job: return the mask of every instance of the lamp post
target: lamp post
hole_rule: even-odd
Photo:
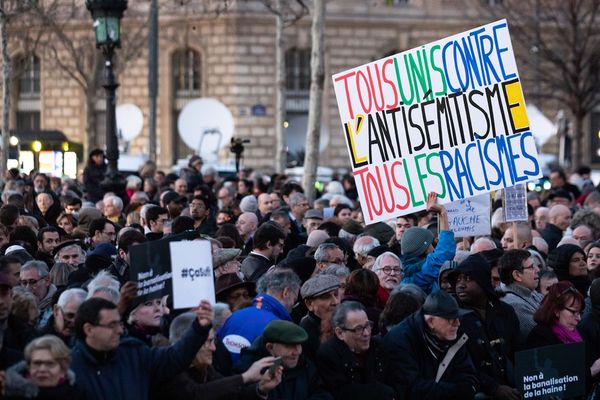
[[[124,12],[127,8],[128,0],[86,0],[86,6],[92,16],[96,42],[96,47],[102,51],[105,60],[104,77],[104,87],[106,91],[106,157],[108,162],[106,178],[101,184],[104,190],[119,193],[124,189],[124,183],[118,173],[118,160],[119,156],[116,126],[116,90],[119,86],[115,78],[113,67],[113,57],[115,48],[120,48],[121,30],[120,22]]]

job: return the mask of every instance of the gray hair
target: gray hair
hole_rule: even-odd
[[[109,294],[113,300],[114,303],[117,304],[120,298],[120,284],[118,280],[106,270],[102,270],[89,282],[88,287],[88,294],[87,299],[92,298],[96,293],[101,292]]]
[[[169,340],[171,344],[173,344],[180,340],[193,322],[196,317],[196,314],[192,312],[186,312],[176,317],[171,323],[169,330]]]
[[[395,254],[393,252],[387,251],[378,256],[375,261],[372,267],[372,272],[376,272],[380,269],[380,265],[382,262],[384,258],[389,257],[397,261],[402,265],[402,264],[399,257]]]
[[[345,301],[337,306],[332,317],[332,324],[334,328],[340,327],[344,327],[347,320],[347,313],[355,311],[362,311],[366,313],[365,307],[360,303],[356,301]]]
[[[415,284],[409,283],[404,284],[400,283],[394,288],[390,294],[390,298],[397,293],[404,293],[414,298],[422,305],[424,304],[427,294],[419,286]]]
[[[316,251],[315,250],[314,259],[318,262],[322,262],[327,260],[329,251],[331,250],[340,249],[336,244],[332,243],[323,243],[318,246],[318,247]]]
[[[109,202],[116,208],[121,211],[123,210],[123,203],[122,199],[117,196],[113,196],[110,196],[103,200],[105,205]]]
[[[380,245],[379,239],[371,236],[365,235],[359,237],[355,242],[353,248],[354,253],[358,255],[367,256],[368,252],[374,248]]]
[[[462,262],[471,255],[470,251],[462,250],[457,250],[455,256],[453,260],[459,264]]]
[[[339,195],[335,195],[330,198],[329,203],[331,204],[337,201],[339,205],[340,204],[344,204],[347,205],[352,208],[354,206],[352,202],[347,196],[338,194]]]
[[[346,266],[339,264],[331,264],[320,272],[320,275],[331,275],[340,278],[344,278],[349,276],[350,272],[350,271]]]
[[[357,237],[357,235],[355,234],[350,233],[346,231],[343,228],[339,230],[338,237],[344,239],[349,240],[351,241]]]
[[[83,263],[85,259],[86,255],[85,251],[80,245],[76,244],[72,244],[64,247],[57,252],[54,258],[55,262],[60,262],[60,254],[65,251],[74,249],[75,247],[78,251],[80,256],[81,263]]]
[[[40,278],[41,278],[45,277],[49,275],[49,270],[47,265],[45,262],[37,260],[31,260],[22,265],[20,272],[28,270],[35,269],[37,270]]]
[[[67,304],[73,300],[77,300],[79,304],[86,300],[87,294],[85,290],[78,288],[71,288],[73,289],[68,289],[63,292],[59,297],[57,304],[60,308],[64,308]]]
[[[225,321],[223,317],[224,312],[228,310],[231,311],[230,308],[229,304],[218,302],[214,305],[213,309],[214,311],[213,330],[217,331],[221,328]]]
[[[297,192],[293,192],[293,193],[289,195],[288,201],[288,205],[291,207],[295,206],[297,204],[302,201],[307,199],[307,198],[303,193]]]
[[[147,203],[142,206],[140,210],[140,218],[144,219],[145,221],[147,211],[151,208],[154,207],[158,207],[157,205],[149,203]]]
[[[257,283],[257,291],[260,293],[281,293],[286,287],[296,292],[301,287],[301,281],[296,273],[289,269],[275,268],[261,277]]]

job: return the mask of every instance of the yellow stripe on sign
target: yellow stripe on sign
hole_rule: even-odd
[[[518,131],[529,127],[529,122],[527,117],[525,104],[521,86],[519,82],[516,82],[505,85],[505,89],[510,109],[510,113],[512,118],[515,130]]]
[[[357,153],[354,139],[353,135],[358,135],[362,127],[364,119],[364,115],[358,114],[356,117],[356,123],[355,127],[354,134],[349,134],[350,143],[354,159],[357,164],[367,161],[367,156],[358,157]],[[347,131],[352,132],[350,128],[350,122],[347,122]]]

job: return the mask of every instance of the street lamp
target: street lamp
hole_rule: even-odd
[[[106,91],[106,157],[108,162],[106,179],[101,184],[105,190],[120,193],[124,188],[124,183],[118,173],[118,160],[119,156],[116,126],[116,103],[115,96],[118,85],[115,78],[113,67],[113,56],[115,48],[120,48],[121,32],[120,22],[124,12],[127,8],[127,0],[86,0],[86,6],[92,16],[97,48],[101,49],[105,59],[104,78],[103,86]]]

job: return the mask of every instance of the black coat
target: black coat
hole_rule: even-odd
[[[84,170],[83,175],[83,180],[85,188],[86,193],[86,197],[89,201],[96,202],[103,199],[104,191],[99,184],[104,180],[107,169],[107,165],[104,163],[99,166],[93,162],[94,161],[90,158],[87,165]]]
[[[467,344],[468,350],[479,377],[482,391],[489,395],[493,395],[500,384],[515,387],[514,376],[514,353],[522,348],[519,339],[520,331],[519,322],[513,307],[496,299],[487,304],[485,321],[481,320],[477,313],[472,312],[464,316],[461,320],[461,328],[469,337]]]
[[[533,348],[548,346],[553,345],[563,344],[554,334],[551,328],[543,325],[537,324],[532,330],[527,337],[526,342],[526,348],[530,349]]]
[[[475,390],[479,387],[475,369],[465,346],[461,347],[451,361],[439,382],[435,382],[438,367],[441,361],[434,357],[428,347],[425,337],[425,324],[423,311],[418,311],[390,330],[383,339],[386,352],[389,359],[389,365],[386,372],[386,383],[394,388],[398,399],[405,399],[432,400],[436,399],[451,400],[465,400],[461,391],[461,385],[471,385]]]
[[[314,362],[317,351],[321,343],[320,339],[321,335],[321,319],[312,312],[310,310],[307,315],[302,318],[299,325],[306,331],[308,335],[308,339],[303,345],[303,354],[310,358]]]
[[[317,353],[317,367],[325,383],[327,390],[334,395],[335,399],[351,400],[356,399],[384,400],[393,399],[395,395],[394,389],[384,383],[385,379],[385,373],[388,367],[386,355],[381,341],[377,338],[371,338],[370,346],[361,364],[355,353],[351,351],[347,345],[335,336],[321,345]]]
[[[600,310],[593,309],[584,315],[577,328],[584,340],[586,349],[586,370],[588,372],[594,361],[600,358]],[[586,381],[590,388],[592,383],[600,381],[600,376],[598,376],[592,381]]]
[[[547,242],[548,246],[548,251],[550,252],[556,248],[558,244],[562,239],[563,235],[563,231],[562,231],[557,227],[551,223],[547,223],[546,227],[540,231],[540,234],[545,241]]]
[[[252,281],[256,282],[274,263],[270,260],[260,255],[255,254],[251,252],[243,261],[241,267],[241,271],[243,272],[245,281]]]

